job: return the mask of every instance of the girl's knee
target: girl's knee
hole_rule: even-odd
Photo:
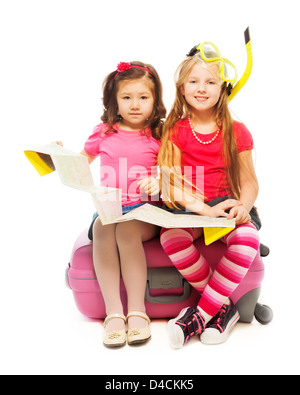
[[[238,226],[227,236],[226,241],[228,245],[246,245],[253,248],[253,249],[258,250],[260,245],[259,235],[257,230],[254,225],[250,224],[243,224]]]
[[[138,243],[142,242],[142,235],[140,231],[136,225],[135,226],[134,221],[128,221],[130,222],[126,222],[117,224],[116,229],[116,240],[118,245],[123,243],[126,244]]]
[[[162,228],[160,235],[160,240],[162,247],[166,250],[170,245],[174,245],[175,244],[183,249],[184,249],[188,247],[193,244],[194,234],[193,229],[187,228],[178,229],[180,228],[174,229],[170,229]]]
[[[96,242],[98,241],[96,240],[105,240],[105,238],[109,238],[114,237],[114,232],[115,226],[114,224],[108,225],[102,225],[100,218],[98,217],[95,221],[93,225],[93,241]]]
[[[103,226],[101,222],[99,217],[97,217],[93,225],[93,238],[94,240],[100,237],[102,237],[101,236],[103,232]]]

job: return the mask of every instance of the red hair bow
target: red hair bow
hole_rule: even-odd
[[[123,72],[131,68],[132,68],[131,64],[127,62],[120,62],[117,67],[117,69],[118,73]]]

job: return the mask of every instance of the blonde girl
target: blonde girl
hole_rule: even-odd
[[[198,306],[184,308],[179,315],[168,323],[168,332],[172,347],[182,347],[193,335],[199,335],[204,343],[219,343],[226,340],[230,331],[239,318],[238,312],[229,298],[247,272],[259,248],[258,229],[261,225],[253,207],[258,193],[258,185],[252,159],[253,140],[251,134],[243,124],[233,121],[228,106],[228,95],[236,77],[234,66],[220,55],[219,50],[212,44],[206,43],[193,48],[187,57],[178,68],[176,78],[176,99],[164,125],[161,149],[159,155],[159,162],[163,175],[168,181],[167,186],[163,184],[163,197],[165,201],[165,208],[176,213],[191,211],[195,214],[217,217],[222,216],[236,219],[236,228],[221,239],[228,247],[213,274],[205,259],[193,245],[193,241],[203,235],[200,229],[161,229],[161,244],[175,266],[197,291],[201,297]],[[192,186],[182,191],[181,173],[185,184]]]

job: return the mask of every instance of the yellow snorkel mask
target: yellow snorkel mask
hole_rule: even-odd
[[[221,77],[223,81],[233,84],[237,81],[238,76],[236,68],[229,60],[221,56],[221,54],[219,50],[213,43],[209,42],[203,42],[196,47],[196,50],[200,52],[202,59],[206,62],[212,62],[220,64],[220,68],[219,72]]]
[[[206,62],[216,62],[220,64],[220,76],[222,80],[228,83],[227,92],[229,97],[229,101],[232,100],[245,84],[249,78],[251,73],[252,67],[252,52],[250,36],[249,27],[244,31],[245,42],[247,54],[247,63],[246,68],[243,75],[239,81],[237,81],[238,77],[237,71],[235,66],[227,59],[221,56],[219,49],[211,42],[204,42],[195,47],[191,50],[187,56],[193,56],[200,53],[202,59]]]

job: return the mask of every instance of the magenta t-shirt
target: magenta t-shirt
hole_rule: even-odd
[[[161,142],[153,138],[150,129],[135,131],[126,131],[119,128],[116,123],[113,127],[118,132],[107,132],[108,128],[107,124],[101,123],[94,128],[93,133],[88,139],[85,144],[84,149],[87,154],[95,157],[100,156],[100,184],[103,186],[122,189],[122,205],[124,206],[136,204],[142,202],[149,202],[153,200],[147,195],[141,193],[137,185],[137,181],[151,176],[156,177],[157,157]]]
[[[186,178],[199,188],[204,194],[206,201],[210,201],[218,197],[232,195],[227,178],[224,160],[222,156],[223,134],[221,130],[217,138],[210,144],[205,145],[198,142],[195,138],[193,134],[188,120],[186,119],[177,122],[173,131],[172,140],[177,147],[181,150],[181,157],[182,173],[186,175]],[[237,143],[238,152],[253,149],[253,139],[250,133],[243,123],[234,122],[233,126],[233,130]],[[215,132],[210,134],[205,135],[196,133],[202,141],[209,141],[215,136]]]

